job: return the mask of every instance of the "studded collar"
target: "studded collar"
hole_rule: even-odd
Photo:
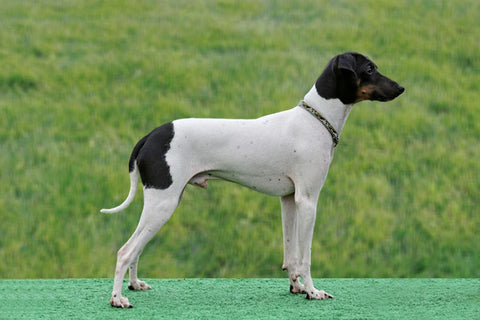
[[[328,130],[332,137],[333,142],[333,146],[336,147],[339,141],[339,135],[335,129],[326,118],[322,116],[319,112],[312,107],[307,104],[304,100],[301,100],[298,105],[307,111],[311,114],[324,125],[327,130]]]

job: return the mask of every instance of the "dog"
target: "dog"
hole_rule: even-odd
[[[112,209],[101,209],[102,213],[113,213],[123,210],[133,201],[140,176],[144,193],[144,206],[138,226],[131,237],[118,252],[113,288],[110,304],[115,307],[124,308],[132,307],[128,299],[122,296],[123,277],[129,267],[129,290],[147,290],[151,287],[137,278],[137,266],[139,257],[145,245],[169,219],[178,205],[187,183],[207,189],[207,180],[218,179],[234,182],[268,195],[280,197],[284,245],[283,269],[288,271],[290,283],[290,292],[306,294],[307,299],[324,299],[333,298],[331,294],[315,288],[310,273],[312,240],[318,199],[333,157],[333,152],[350,111],[355,103],[365,100],[390,101],[404,92],[404,88],[394,81],[379,73],[375,64],[363,54],[348,52],[332,58],[311,89],[295,108],[250,120],[234,119],[182,119],[167,123],[153,130],[136,144],[129,159],[130,190],[126,200],[120,205]]]

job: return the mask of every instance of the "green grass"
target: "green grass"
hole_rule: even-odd
[[[288,293],[288,279],[149,279],[148,283],[152,284],[153,290],[138,292],[132,292],[125,289],[133,308],[124,310],[113,308],[109,305],[111,280],[105,279],[82,279],[40,280],[0,280],[0,295],[2,299],[0,306],[0,318],[5,319],[133,319],[288,319],[293,318],[320,319],[424,319],[432,320],[477,319],[480,314],[480,298],[478,294],[479,279],[328,279],[315,281],[335,295],[334,299],[320,301],[306,300],[304,295],[295,295]]]
[[[399,99],[388,103],[364,102],[355,106],[345,128],[320,199],[312,255],[312,274],[316,277],[480,277],[479,205],[480,137],[480,58],[478,51],[480,8],[479,1],[363,1],[361,6],[352,1],[303,1],[299,2],[265,1],[25,1],[3,0],[0,17],[0,278],[112,277],[117,251],[135,229],[142,204],[140,195],[127,211],[114,215],[101,215],[98,210],[122,202],[128,190],[127,160],[136,140],[162,123],[181,117],[252,118],[293,107],[304,96],[333,54],[353,50],[369,55],[383,71],[408,89]],[[213,277],[283,277],[280,201],[225,182],[212,182],[207,191],[187,186],[185,198],[174,216],[145,249],[140,262],[140,275],[152,278]]]

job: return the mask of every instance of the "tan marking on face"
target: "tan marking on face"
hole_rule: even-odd
[[[375,91],[376,87],[376,86],[372,84],[367,84],[369,85],[360,86],[358,87],[356,97],[357,97],[355,101],[355,102],[359,102],[361,101],[370,99],[372,93]]]

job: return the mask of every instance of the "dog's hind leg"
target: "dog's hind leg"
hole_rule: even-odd
[[[145,189],[144,194],[144,206],[140,220],[136,230],[131,237],[118,252],[114,283],[111,300],[110,302],[112,306],[122,308],[128,308],[132,307],[127,298],[121,296],[123,279],[128,267],[132,265],[132,273],[130,279],[130,285],[133,289],[137,289],[143,286],[144,290],[150,288],[147,284],[139,281],[136,276],[136,272],[138,259],[144,247],[158,231],[169,219],[178,205],[178,195],[172,197],[172,190]]]
[[[151,286],[150,286],[143,281],[139,280],[137,275],[138,265],[139,256],[141,255],[141,252],[139,252],[134,260],[131,264],[129,268],[129,287],[128,285],[129,290],[147,290],[151,289]]]

